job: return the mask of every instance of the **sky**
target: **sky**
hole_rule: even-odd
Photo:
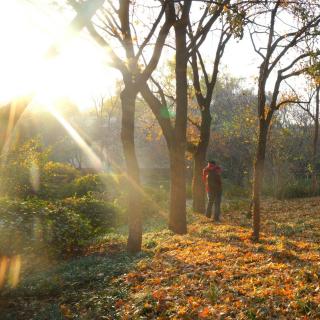
[[[49,8],[44,1],[12,0],[8,1],[0,1],[0,39],[1,43],[0,66],[0,105],[11,101],[14,97],[36,92],[37,99],[43,101],[47,99],[57,99],[61,97],[66,97],[78,105],[80,109],[85,109],[92,105],[95,97],[113,92],[116,78],[116,72],[106,66],[107,57],[105,51],[96,44],[83,32],[62,44],[59,57],[49,60],[43,57],[52,44],[63,39],[63,34],[74,15],[73,13],[63,14],[56,9]]]
[[[92,107],[97,97],[110,95],[114,90],[119,74],[113,69],[107,66],[108,56],[105,50],[97,45],[86,32],[82,32],[67,41],[62,43],[59,57],[49,60],[44,58],[45,53],[52,44],[62,39],[65,31],[75,14],[71,12],[61,12],[58,7],[49,6],[50,1],[36,0],[1,0],[0,5],[0,39],[1,43],[0,68],[0,105],[10,101],[14,97],[31,93],[36,93],[38,99],[44,103],[47,99],[67,98],[76,104],[82,110]],[[237,77],[244,78],[243,85],[247,87],[254,87],[260,61],[258,56],[254,53],[249,38],[245,37],[242,41],[232,40],[227,46],[222,61],[222,71]],[[210,41],[206,41],[206,51],[211,55]]]

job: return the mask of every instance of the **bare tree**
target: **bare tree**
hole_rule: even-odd
[[[314,195],[316,194],[318,185],[317,178],[317,173],[316,169],[317,163],[318,146],[319,128],[319,97],[320,85],[316,83],[314,88],[311,88],[310,96],[307,103],[298,103],[299,107],[306,112],[313,122],[314,132],[313,131],[312,152],[311,167],[312,173],[311,171],[312,179],[312,191]],[[312,102],[314,102],[314,108],[312,108]],[[314,96],[316,98],[313,100]]]
[[[192,187],[193,210],[204,213],[205,209],[205,190],[201,174],[205,164],[207,149],[209,144],[211,123],[212,117],[210,108],[212,100],[214,89],[217,82],[220,63],[224,53],[226,45],[233,35],[238,38],[242,38],[243,34],[243,28],[245,21],[247,5],[232,4],[231,1],[224,1],[219,8],[212,16],[211,12],[215,7],[208,4],[197,27],[197,31],[193,32],[193,26],[189,23],[189,36],[190,40],[189,53],[191,57],[190,62],[192,68],[193,80],[193,84],[198,110],[200,113],[200,122],[192,121],[192,116],[190,116],[189,121],[198,128],[199,138],[196,143],[189,143],[189,150],[193,155],[193,163],[194,161]],[[203,28],[202,24],[208,14],[210,18],[209,24],[205,25],[207,32],[211,31],[211,27],[219,16],[221,23],[221,27],[216,27],[215,32],[219,34],[219,39],[216,45],[212,61],[208,66],[201,53],[201,48],[195,39],[200,30]],[[253,5],[249,3],[249,8]],[[203,42],[206,37],[202,37]]]
[[[123,151],[127,170],[127,180],[131,190],[128,194],[128,209],[129,235],[127,245],[128,251],[133,253],[141,250],[142,235],[141,204],[142,197],[140,181],[140,172],[136,154],[134,136],[136,99],[138,94],[142,87],[150,77],[157,65],[160,58],[163,46],[166,38],[173,23],[172,15],[173,5],[166,1],[160,1],[160,6],[152,9],[157,11],[156,19],[146,26],[144,24],[141,32],[135,32],[133,19],[140,19],[140,21],[145,21],[145,16],[136,18],[138,3],[133,3],[129,0],[117,1],[108,0],[101,11],[97,20],[94,24],[90,24],[87,28],[92,37],[102,46],[107,49],[107,53],[111,60],[111,66],[119,70],[122,76],[124,85],[123,89],[120,95],[122,112],[122,119],[121,138],[123,147]],[[152,40],[154,40],[153,49],[145,69],[141,69],[141,58],[143,53]],[[77,5],[72,1],[68,2],[77,10]],[[141,14],[145,14],[142,9]]]
[[[170,209],[169,226],[172,231],[179,233],[186,233],[186,171],[185,167],[186,139],[188,100],[187,65],[188,60],[192,55],[196,60],[196,53],[210,31],[212,26],[218,19],[224,7],[230,1],[225,1],[215,5],[208,5],[203,11],[200,18],[196,23],[197,27],[193,30],[194,22],[191,22],[189,16],[191,1],[189,1],[188,6],[180,4],[176,6],[175,41],[176,56],[175,57],[175,97],[168,95],[165,91],[165,86],[158,81],[152,78],[154,93],[147,84],[141,92],[143,97],[149,105],[158,121],[167,143],[170,159],[171,181]],[[169,100],[173,101],[176,108],[176,115],[172,122],[170,116]],[[209,117],[204,117],[204,126],[210,130],[210,113],[208,109],[203,111]],[[214,71],[214,75],[211,81],[215,83],[218,70],[219,59],[217,57],[217,64]],[[227,31],[220,40],[221,50],[218,54],[220,59],[220,54],[224,47],[223,43],[227,35]],[[207,99],[211,101],[211,93],[209,93]],[[186,40],[189,33],[189,41]],[[206,105],[210,106],[210,102]],[[208,134],[207,130],[204,134]]]
[[[315,37],[320,23],[320,5],[313,1],[305,1],[304,3],[292,2],[288,3],[280,0],[270,3],[266,2],[260,5],[256,10],[261,13],[249,23],[249,30],[254,50],[259,55],[262,60],[259,73],[258,82],[258,102],[257,100],[259,127],[258,140],[254,166],[253,189],[252,199],[253,201],[253,239],[258,241],[260,230],[260,196],[264,173],[264,168],[268,131],[273,115],[280,107],[290,103],[296,102],[295,97],[280,94],[281,85],[285,82],[306,72],[309,66],[307,64],[308,59],[311,55],[320,53],[310,52],[303,44],[307,40]],[[267,100],[267,86],[273,79],[271,98]],[[262,16],[264,20],[261,22]]]

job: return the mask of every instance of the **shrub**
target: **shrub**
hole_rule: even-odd
[[[79,198],[75,197],[64,199],[62,202],[63,206],[67,208],[80,214],[83,218],[88,220],[95,234],[101,234],[105,232],[110,228],[115,226],[118,210],[115,205],[111,203],[106,201],[100,200],[94,198],[89,195]]]
[[[160,212],[166,210],[168,207],[168,201],[169,197],[168,195],[168,191],[160,185],[161,186],[157,188],[153,187],[144,187],[143,191],[142,212],[143,216],[147,218],[150,217],[155,217],[159,216]]]
[[[30,177],[29,168],[22,166],[17,163],[10,163],[5,166],[6,167],[1,169],[1,185],[0,189],[1,195],[10,197],[15,198],[24,198],[31,195],[35,193],[30,182]]]
[[[34,216],[38,210],[38,203],[20,202],[15,200],[1,199],[0,204],[0,255],[8,255],[20,253],[22,248],[29,249],[33,246],[34,238],[33,226],[34,222]]]
[[[125,188],[129,185],[124,174],[119,174],[99,173],[101,174],[98,175],[107,190],[108,195],[113,199],[119,197],[123,192]]]
[[[246,198],[249,196],[250,192],[251,191],[249,186],[240,186],[233,183],[227,180],[224,180],[223,183],[223,196],[227,198],[235,198],[233,197],[242,198]]]
[[[82,249],[86,241],[94,236],[93,228],[90,224],[89,220],[74,211],[64,207],[60,204],[54,204],[39,200],[31,199],[23,202],[14,200],[0,199],[0,255],[9,255],[21,253],[38,252],[45,252],[50,255],[63,256],[72,254]]]
[[[309,197],[314,195],[312,191],[311,185],[311,181],[301,180],[294,180],[296,181],[291,181],[286,184],[283,184],[276,192],[275,196],[279,199],[300,198],[305,197]],[[317,193],[318,195],[319,193],[319,189]]]
[[[5,163],[1,163],[0,170],[1,184],[0,189],[1,195],[13,197],[23,198],[34,195],[37,191],[39,186],[39,175],[43,167],[47,160],[48,154],[49,153],[48,149],[44,150],[40,143],[37,139],[31,139],[22,144],[18,142],[12,144],[11,147],[5,155]]]
[[[41,173],[41,181],[40,190],[38,194],[41,198],[48,199],[58,199],[72,196],[74,192],[73,189],[73,181],[78,178],[80,174],[78,170],[71,166],[72,165],[56,162],[49,162],[44,165],[43,171]]]
[[[74,194],[81,197],[86,195],[91,192],[102,192],[106,191],[106,186],[104,182],[102,180],[100,175],[94,174],[89,174],[75,179],[73,183],[73,188]]]
[[[57,207],[50,205],[44,223],[46,230],[44,237],[46,244],[51,252],[58,256],[62,256],[74,254],[81,250],[89,239],[94,236],[93,228],[90,224],[90,221],[76,212],[62,206]]]

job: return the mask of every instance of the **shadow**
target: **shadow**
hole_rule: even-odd
[[[129,285],[124,282],[121,278],[125,274],[134,270],[138,262],[152,255],[148,252],[143,252],[137,255],[129,255],[124,251],[107,255],[103,255],[95,253],[91,255],[66,261],[52,266],[48,270],[40,272],[35,272],[29,275],[25,275],[16,288],[12,289],[7,286],[2,291],[0,297],[0,319],[60,319],[72,318],[69,314],[78,315],[83,312],[88,314],[88,319],[97,319],[96,308],[103,300],[104,310],[99,311],[101,316],[105,314],[110,315],[110,319],[117,319],[116,313],[115,302],[121,299],[125,299],[129,291]],[[96,310],[91,317],[89,310]]]

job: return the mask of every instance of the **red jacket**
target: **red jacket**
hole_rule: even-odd
[[[208,192],[210,191],[209,188],[207,178],[210,170],[211,171],[215,171],[216,174],[217,172],[217,179],[215,182],[218,188],[221,190],[222,186],[221,178],[222,168],[219,166],[214,164],[208,163],[208,164],[203,170],[202,179],[206,187],[206,191]]]

